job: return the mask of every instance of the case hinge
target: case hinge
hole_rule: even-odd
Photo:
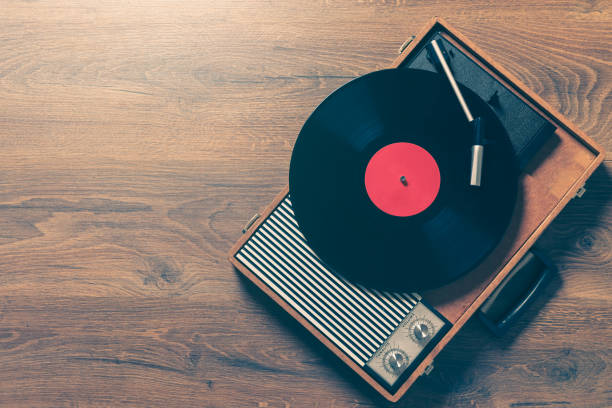
[[[251,218],[244,226],[242,230],[242,232],[243,234],[247,232],[250,228],[257,220],[260,216],[260,214],[259,213],[255,213]]]
[[[415,38],[415,36],[410,36],[400,47],[398,51],[398,54],[401,54]]]

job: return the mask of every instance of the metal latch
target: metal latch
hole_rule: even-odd
[[[575,198],[581,198],[584,194],[586,191],[586,189],[584,185],[578,189],[574,197]]]
[[[433,370],[434,368],[433,362],[432,364],[428,365],[425,369],[423,374],[428,376]]]
[[[400,47],[398,51],[398,54],[401,54],[415,38],[415,36],[410,36]]]
[[[251,218],[245,225],[242,230],[242,232],[243,234],[247,232],[250,228],[256,221],[260,216],[260,214],[259,213],[255,213]]]

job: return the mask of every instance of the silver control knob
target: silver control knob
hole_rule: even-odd
[[[389,372],[397,375],[401,374],[408,365],[409,359],[405,352],[399,349],[390,349],[385,355],[383,359],[385,369]]]
[[[429,336],[429,330],[427,325],[422,323],[417,323],[413,329],[413,332],[415,336],[418,340],[423,340]]]
[[[429,340],[433,335],[433,328],[432,323],[428,321],[423,319],[415,320],[410,327],[410,335],[415,342],[421,343]]]

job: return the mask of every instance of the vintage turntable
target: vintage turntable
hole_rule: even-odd
[[[392,69],[376,72],[353,80],[328,97],[311,115],[298,137],[292,157],[289,184],[268,207],[250,221],[230,253],[230,261],[386,399],[397,402],[417,378],[431,369],[434,358],[486,300],[480,316],[493,330],[501,330],[540,286],[542,275],[532,274],[538,261],[545,271],[548,265],[529,250],[542,232],[582,187],[605,156],[599,146],[446,23],[437,17],[417,36],[404,46]]]

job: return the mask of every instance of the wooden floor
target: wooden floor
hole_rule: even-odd
[[[604,1],[557,2],[409,1],[184,0],[180,1],[0,0],[0,407],[152,406],[175,407],[368,407],[387,405],[244,279],[226,261],[226,252],[239,236],[242,225],[286,184],[291,148],[305,118],[326,95],[354,77],[390,65],[400,44],[436,14],[445,18],[608,150],[612,152],[612,3]],[[473,319],[441,354],[431,375],[418,381],[399,407],[612,407],[612,205],[612,159],[611,155],[594,175],[583,198],[572,201],[537,244],[560,266],[558,275],[505,338],[494,339]]]

